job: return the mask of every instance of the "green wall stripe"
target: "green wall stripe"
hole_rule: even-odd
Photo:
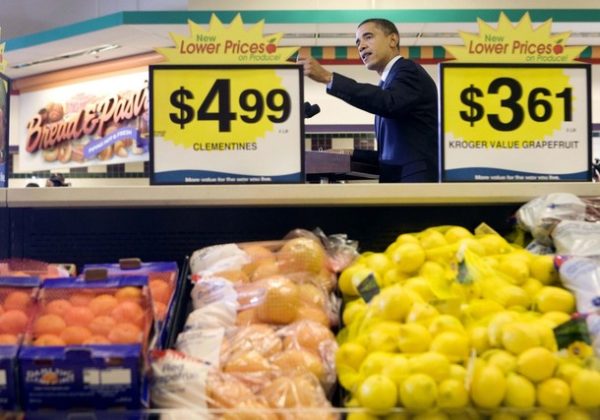
[[[280,24],[291,23],[299,24],[316,23],[322,24],[333,23],[357,23],[369,17],[383,16],[399,24],[421,22],[425,23],[446,22],[476,22],[478,17],[489,23],[497,22],[502,10],[513,23],[517,21],[528,11],[533,22],[541,22],[551,19],[555,22],[600,22],[600,9],[514,9],[510,10],[494,9],[461,10],[441,9],[416,9],[412,10],[394,9],[365,9],[363,10],[294,10],[240,11],[243,21],[252,24],[264,19],[268,23]],[[133,12],[121,12],[16,38],[6,40],[6,52],[59,40],[121,25],[168,24],[186,24],[188,20],[201,24],[208,24],[213,11],[137,11]],[[214,11],[218,18],[225,23],[230,22],[239,11]]]
[[[592,56],[592,47],[589,47],[589,46],[585,48],[580,55],[579,58],[591,58]]]
[[[433,49],[433,58],[436,59],[442,59],[446,58],[446,53],[445,48],[439,46],[435,46]]]
[[[344,59],[348,57],[348,48],[346,47],[335,47],[335,59]]]
[[[417,59],[421,58],[421,48],[419,47],[411,46],[408,48],[409,54],[409,58],[413,59]]]
[[[323,48],[321,47],[312,47],[311,50],[311,54],[314,58],[318,59],[322,59],[323,57]]]

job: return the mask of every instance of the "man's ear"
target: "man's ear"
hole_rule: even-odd
[[[390,35],[390,46],[394,49],[396,49],[398,47],[399,43],[399,38],[397,34],[393,33],[391,34]]]

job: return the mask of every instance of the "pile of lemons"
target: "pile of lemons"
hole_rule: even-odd
[[[568,349],[558,349],[553,328],[570,320],[575,308],[575,297],[561,286],[551,255],[535,255],[510,243],[485,226],[474,233],[460,226],[444,226],[424,230],[415,234],[402,234],[383,252],[365,252],[340,274],[338,286],[344,297],[343,328],[338,335],[339,349],[336,354],[336,368],[340,384],[347,392],[346,406],[357,411],[348,416],[352,420],[377,418],[390,420],[408,418],[410,412],[417,419],[478,418],[483,413],[493,419],[591,419],[593,409],[600,407],[600,373],[589,365],[594,359],[591,347],[578,341]]]

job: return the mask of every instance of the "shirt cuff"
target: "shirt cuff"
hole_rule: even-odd
[[[326,87],[327,85],[327,90],[331,90],[334,80],[334,77],[335,73],[332,73],[332,75],[331,80],[327,83]]]

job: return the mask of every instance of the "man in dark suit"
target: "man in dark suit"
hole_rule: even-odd
[[[320,65],[317,60],[311,57],[299,57],[298,62],[304,65],[304,74],[313,80],[327,85],[327,92],[362,110],[375,114],[375,130],[377,141],[380,182],[438,182],[438,97],[436,84],[422,66],[401,56],[399,49],[399,34],[395,25],[386,19],[368,19],[359,24],[356,33],[356,45],[361,58],[368,69],[376,71],[382,78],[379,86],[361,83],[337,73],[330,72]]]

